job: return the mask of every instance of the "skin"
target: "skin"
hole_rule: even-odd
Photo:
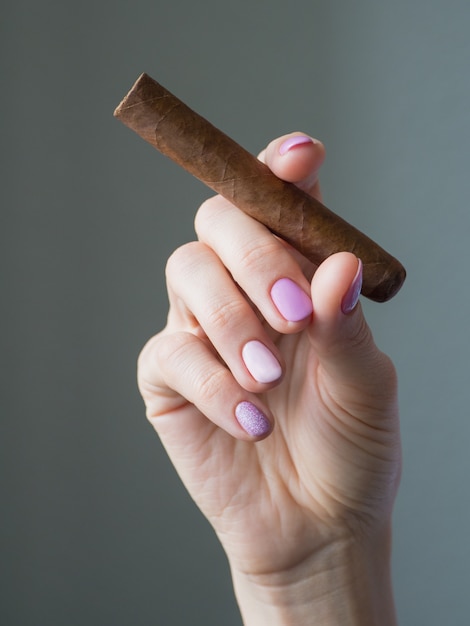
[[[343,313],[342,304],[358,272],[358,261],[352,253],[335,253],[317,269],[260,225],[217,195],[201,205],[194,222],[198,239],[177,249],[167,263],[167,281],[170,306],[167,326],[147,343],[139,357],[138,380],[149,418],[191,495],[214,528],[226,552],[244,624],[339,624],[396,624],[390,577],[390,520],[399,479],[401,463],[395,370],[389,358],[377,349],[358,302],[351,312]],[[274,140],[259,156],[277,176],[296,184],[321,200],[317,174],[324,159],[324,146],[317,141],[301,144],[280,155],[279,148],[290,135]],[[296,323],[285,320],[270,298],[271,285],[284,276],[291,279],[312,298],[313,314]],[[275,382],[259,383],[251,376],[242,359],[242,347],[253,338],[262,342],[282,364],[283,376]],[[235,418],[235,406],[242,401],[252,401],[270,420],[273,431],[257,441],[246,433]]]

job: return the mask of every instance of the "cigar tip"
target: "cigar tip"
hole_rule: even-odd
[[[126,107],[126,103],[128,99],[129,94],[127,94],[115,109],[113,114],[115,118],[120,118],[123,111]]]
[[[113,113],[114,117],[119,118],[121,117],[123,112],[128,106],[128,102],[131,94],[135,93],[141,84],[152,80],[148,74],[144,72],[137,79],[129,91],[122,100],[116,108]]]

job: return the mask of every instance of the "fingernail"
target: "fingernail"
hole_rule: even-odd
[[[292,149],[296,147],[310,143],[310,145],[314,143],[312,138],[307,136],[301,135],[296,135],[287,139],[280,145],[279,150],[280,156],[285,154]]]
[[[295,282],[287,278],[282,278],[275,283],[271,290],[271,297],[276,307],[280,313],[287,321],[296,322],[302,320],[311,315],[313,309],[311,299]]]
[[[262,383],[271,383],[280,378],[282,374],[282,370],[281,366],[276,358],[268,348],[258,340],[253,340],[246,343],[242,350],[242,358],[249,372],[256,381]]]
[[[341,306],[342,311],[345,315],[349,313],[354,309],[358,302],[362,287],[363,267],[362,261],[358,258],[358,268],[355,276],[348,290],[343,298]]]
[[[272,429],[271,423],[261,410],[259,410],[255,405],[248,401],[243,401],[236,406],[235,415],[240,425],[250,436],[257,437],[266,436]]]

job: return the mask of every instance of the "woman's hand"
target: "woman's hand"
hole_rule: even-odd
[[[354,255],[344,252],[333,255],[316,268],[265,228],[217,195],[204,203],[198,211],[195,223],[198,240],[179,248],[168,261],[167,277],[170,306],[167,327],[147,343],[139,359],[138,380],[149,418],[193,498],[213,526],[227,554],[245,623],[309,623],[304,614],[291,612],[307,609],[313,623],[374,623],[394,623],[388,575],[390,519],[400,473],[400,452],[395,370],[389,359],[376,348],[358,301],[362,264]],[[274,140],[260,156],[276,174],[320,198],[317,174],[324,157],[323,144],[297,133]]]

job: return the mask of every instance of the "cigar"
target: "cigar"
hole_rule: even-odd
[[[116,109],[114,115],[159,151],[176,162],[209,187],[230,201],[241,210],[266,226],[272,233],[286,241],[317,266],[334,252],[347,251],[354,253],[363,263],[363,295],[377,302],[385,302],[396,294],[405,280],[406,272],[401,263],[364,234],[292,183],[283,181],[273,174],[268,167],[172,94],[144,72],[138,79],[130,91]]]

